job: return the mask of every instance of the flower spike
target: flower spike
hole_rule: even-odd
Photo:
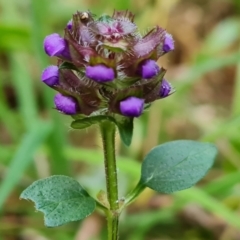
[[[45,69],[42,74],[42,81],[47,85],[59,92],[54,99],[56,109],[65,114],[70,115],[76,115],[82,118],[96,116],[111,118],[116,120],[121,117],[125,119],[137,117],[141,116],[144,110],[147,106],[155,101],[169,96],[173,92],[170,84],[164,79],[165,69],[159,67],[157,62],[161,56],[174,49],[174,42],[172,36],[163,28],[156,26],[144,35],[139,32],[138,27],[134,21],[134,14],[129,11],[118,11],[116,9],[112,15],[103,15],[98,17],[89,11],[79,11],[72,15],[72,19],[66,25],[64,31],[64,36],[54,33],[47,36],[44,40],[44,47],[45,51],[49,56],[58,58],[57,66],[50,66]]]

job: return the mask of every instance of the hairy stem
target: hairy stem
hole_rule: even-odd
[[[118,238],[118,227],[119,211],[118,192],[117,171],[116,167],[115,148],[115,124],[109,121],[105,121],[100,124],[104,153],[104,157],[105,171],[107,191],[108,203],[109,201],[110,208],[107,214],[108,226],[108,240],[117,240]]]

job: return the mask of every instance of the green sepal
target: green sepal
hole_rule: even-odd
[[[141,184],[161,193],[170,193],[181,190],[189,188],[197,183],[201,179],[204,177],[208,170],[212,167],[215,158],[217,154],[217,149],[213,144],[207,143],[202,143],[194,141],[188,140],[179,140],[166,143],[158,146],[152,149],[146,156],[142,164],[140,186]]]
[[[75,129],[83,129],[88,127],[94,124],[96,124],[106,120],[114,121],[114,119],[113,118],[109,116],[99,115],[100,116],[95,116],[87,117],[80,119],[78,119],[74,121],[71,123],[71,127]]]
[[[82,187],[77,181],[69,177],[60,175],[55,175],[45,179],[39,180],[33,183],[26,189],[21,194],[20,198],[32,200],[35,204],[36,209],[44,213],[44,221],[46,226],[50,227],[54,227],[62,225],[69,222],[83,219],[90,215],[94,211],[96,207],[96,202]]]
[[[78,71],[78,67],[77,69],[76,66],[73,64],[69,62],[65,62],[67,61],[64,62],[59,65],[59,69],[69,69]]]
[[[117,126],[121,139],[126,146],[130,146],[132,140],[133,130],[133,118],[131,118],[115,114],[112,116],[100,115],[96,116],[84,117],[84,115],[78,114],[80,115],[75,115],[71,116],[76,120],[71,123],[71,127],[75,129],[84,129],[94,124],[97,124],[102,122],[103,121],[109,121],[114,122]]]

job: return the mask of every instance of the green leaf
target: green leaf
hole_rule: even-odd
[[[115,122],[118,128],[121,139],[126,146],[130,146],[132,140],[133,130],[133,118],[125,117],[119,115],[118,117],[115,117]]]
[[[80,119],[78,119],[74,121],[71,123],[71,127],[75,129],[83,129],[88,127],[94,124],[95,124],[99,123],[105,120],[110,120],[112,119],[108,116],[101,116],[103,115],[99,116],[87,117]],[[112,120],[113,122],[113,119]]]
[[[212,144],[208,143],[200,143],[195,141],[187,140],[179,140],[160,145],[152,149],[146,156],[142,165],[141,178],[141,183],[146,186],[158,192],[165,193],[170,193],[181,190],[189,188],[198,182],[207,172],[213,164],[217,151],[216,147]]]
[[[45,179],[39,180],[35,182],[22,192],[20,198],[32,200],[35,203],[36,209],[44,213],[44,217],[45,225],[49,227],[54,227],[73,221],[81,220],[91,214],[94,210],[96,206],[95,200],[89,196],[89,195],[81,186],[77,181],[69,177],[60,175],[56,175]]]

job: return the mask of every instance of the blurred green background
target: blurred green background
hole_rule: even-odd
[[[120,198],[133,188],[140,175],[140,164],[145,154],[154,146],[169,140],[182,139],[190,139],[213,142],[218,146],[219,154],[214,166],[208,174],[196,187],[170,195],[159,195],[148,189],[122,214],[120,239],[137,240],[240,240],[240,17],[240,0],[234,0],[117,0],[113,1],[107,0],[58,0],[54,1],[42,0],[0,0],[0,222],[0,240],[42,240],[46,239],[67,240],[73,239],[77,240],[106,239],[106,224],[103,214],[97,212],[81,222],[70,223],[61,227],[50,229],[44,227],[42,213],[35,213],[33,204],[19,199],[20,192],[35,180],[54,174],[63,174],[75,177],[90,192],[95,196],[99,190],[105,188],[101,141],[97,127],[75,132],[69,128],[70,118],[61,115],[53,109],[53,101],[54,91],[40,82],[41,72],[47,65],[56,63],[56,59],[47,58],[43,50],[43,40],[45,36],[54,32],[62,34],[66,24],[76,11],[90,10],[98,15],[105,13],[112,14],[113,9],[121,10],[128,9],[136,14],[136,21],[142,32],[156,25],[166,28],[174,37],[176,50],[159,60],[159,64],[168,70],[166,77],[176,89],[176,93],[169,97],[153,104],[148,113],[135,120],[134,138],[130,148],[123,147],[117,135],[117,145],[120,192]]]

